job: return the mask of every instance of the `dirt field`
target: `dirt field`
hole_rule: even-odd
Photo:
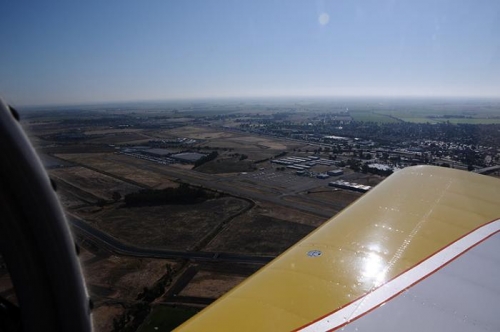
[[[80,258],[88,290],[93,301],[95,308],[93,312],[94,327],[96,331],[111,331],[113,318],[120,316],[123,312],[123,307],[121,304],[133,303],[136,299],[138,294],[143,291],[143,287],[150,287],[166,273],[166,265],[168,264],[174,268],[176,267],[176,263],[172,261],[157,259],[131,258],[120,256],[114,256],[104,257],[96,256],[84,249],[81,250]]]
[[[314,209],[320,210],[329,216],[333,216],[339,212],[346,207],[349,203],[343,200],[341,200],[338,202],[332,200],[328,201],[317,199],[313,196],[305,195],[299,195],[297,196],[289,196],[282,198],[287,202],[297,204],[306,205]]]
[[[139,246],[157,248],[164,248],[180,250],[192,249],[195,245],[215,227],[224,220],[232,216],[248,206],[248,202],[244,200],[228,197],[211,200],[202,203],[190,205],[168,205],[147,207],[121,208],[108,207],[97,213],[80,213],[80,216],[94,226],[125,242]]]
[[[146,142],[152,138],[148,135],[141,132],[116,132],[118,133],[109,134],[103,135],[105,136],[95,138],[89,137],[88,142],[96,143],[111,144],[125,144],[123,143],[133,144],[130,142],[142,141]]]
[[[104,258],[95,256],[85,260],[82,264],[86,282],[95,304],[100,305],[110,299],[117,299],[125,301],[134,301],[138,293],[142,291],[143,287],[147,287],[151,286],[166,273],[166,264],[175,264],[171,261],[157,259],[135,258],[120,256],[111,256]]]
[[[92,315],[93,327],[95,332],[108,332],[112,331],[113,327],[113,319],[117,318],[123,314],[124,308],[120,305],[104,305],[97,307],[92,311]]]
[[[56,193],[60,202],[64,208],[70,209],[80,207],[83,205],[86,205],[90,203],[96,202],[94,199],[89,202],[89,201],[83,198],[75,192],[72,187],[67,186],[65,187],[64,183],[60,183],[56,181],[56,184],[58,189]]]
[[[266,149],[284,150],[288,147],[281,142],[277,140],[273,140],[271,139],[258,136],[242,136],[238,137],[235,137],[228,140],[237,143],[245,146],[252,145]]]
[[[269,210],[256,207],[255,208],[236,218],[231,222],[230,226],[225,229],[209,243],[206,249],[212,251],[220,251],[251,254],[267,254],[271,255],[279,254],[311,232],[316,227],[288,221],[265,215]]]
[[[315,215],[297,211],[297,210],[281,206],[275,204],[259,202],[259,212],[261,215],[268,216],[274,218],[301,224],[308,226],[317,227],[324,223],[327,219]]]
[[[131,133],[135,132],[136,133],[141,132],[144,130],[142,129],[136,129],[132,128],[122,129],[106,128],[100,127],[102,128],[95,128],[88,130],[83,133],[86,135],[97,135],[116,134],[127,133]]]
[[[182,296],[213,298],[218,298],[246,279],[246,277],[228,274],[217,273],[209,271],[199,271],[186,287],[178,294]]]
[[[162,189],[168,187],[176,187],[178,184],[166,177],[153,171],[145,170],[134,166],[134,158],[112,153],[82,153],[78,154],[65,154],[57,155],[59,158],[86,165],[99,170],[140,184],[151,188]],[[142,161],[143,165],[146,162]]]
[[[232,149],[236,152],[247,154],[250,160],[259,160],[272,157],[283,150],[301,147],[305,144],[289,141],[274,139],[267,137],[246,135],[241,133],[230,132],[202,127],[185,126],[185,127],[177,128],[163,132],[162,135],[186,137],[203,140],[199,145],[204,146]]]
[[[159,305],[154,307],[150,314],[146,319],[142,325],[138,328],[137,332],[146,332],[167,331],[171,331],[177,327],[182,323],[197,313],[199,309],[177,307]]]
[[[235,136],[235,134],[228,132],[224,132],[215,130],[208,128],[203,127],[203,128],[199,127],[185,126],[187,127],[182,127],[169,130],[163,133],[170,136],[185,137],[196,139],[208,140],[212,139],[229,138]]]
[[[83,167],[72,167],[68,168],[54,169],[50,171],[50,176],[54,178],[67,183],[102,199],[108,200],[112,198],[113,192],[118,192],[123,196],[126,194],[137,191],[141,188],[133,185]]]
[[[362,196],[362,193],[347,190],[337,189],[329,187],[320,187],[304,193],[297,197],[303,197],[313,199],[320,202],[319,204],[323,203],[323,206],[327,207],[328,206],[339,211],[355,201]]]

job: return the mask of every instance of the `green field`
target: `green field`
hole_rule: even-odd
[[[189,308],[185,308],[162,306],[155,306],[149,315],[138,329],[137,332],[148,332],[167,331],[171,331],[187,320],[198,312],[198,310]]]
[[[474,118],[468,119],[458,118],[452,119],[454,118],[450,119],[446,119],[441,122],[446,122],[446,120],[447,120],[451,123],[456,124],[500,124],[500,118]]]
[[[406,122],[417,123],[442,123],[449,122],[455,124],[500,124],[500,111],[480,111],[465,113],[466,112],[450,111],[443,111],[413,110],[402,110],[400,111],[379,111],[378,113],[394,117]],[[464,114],[468,118],[463,118]],[[447,117],[437,117],[439,116],[449,116]]]
[[[385,114],[370,112],[372,111],[349,111],[350,116],[352,117],[353,121],[367,122],[386,123],[394,123],[399,121]]]

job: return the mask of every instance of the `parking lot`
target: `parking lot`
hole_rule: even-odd
[[[295,171],[285,170],[287,171],[276,171],[272,169],[268,169],[239,175],[240,180],[245,180],[268,187],[274,187],[284,189],[283,193],[297,192],[307,190],[321,186],[327,186],[332,179],[331,178],[325,179],[319,179],[315,177],[303,176],[296,175]]]

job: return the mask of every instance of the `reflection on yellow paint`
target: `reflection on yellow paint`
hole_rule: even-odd
[[[364,283],[369,283],[373,285],[373,286],[377,286],[381,284],[385,281],[386,269],[386,265],[384,259],[378,254],[374,252],[370,252],[367,256],[363,258],[363,262],[362,273],[361,273]]]

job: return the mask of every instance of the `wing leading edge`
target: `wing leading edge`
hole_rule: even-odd
[[[179,328],[183,331],[212,330],[216,331],[249,330],[330,330],[342,327],[364,316],[368,317],[379,310],[381,305],[392,299],[397,298],[410,287],[425,280],[431,274],[457,258],[478,244],[495,235],[500,227],[500,201],[500,180],[467,172],[431,166],[416,166],[399,171],[388,178],[353,204],[341,212],[237,287],[229,292]]]

